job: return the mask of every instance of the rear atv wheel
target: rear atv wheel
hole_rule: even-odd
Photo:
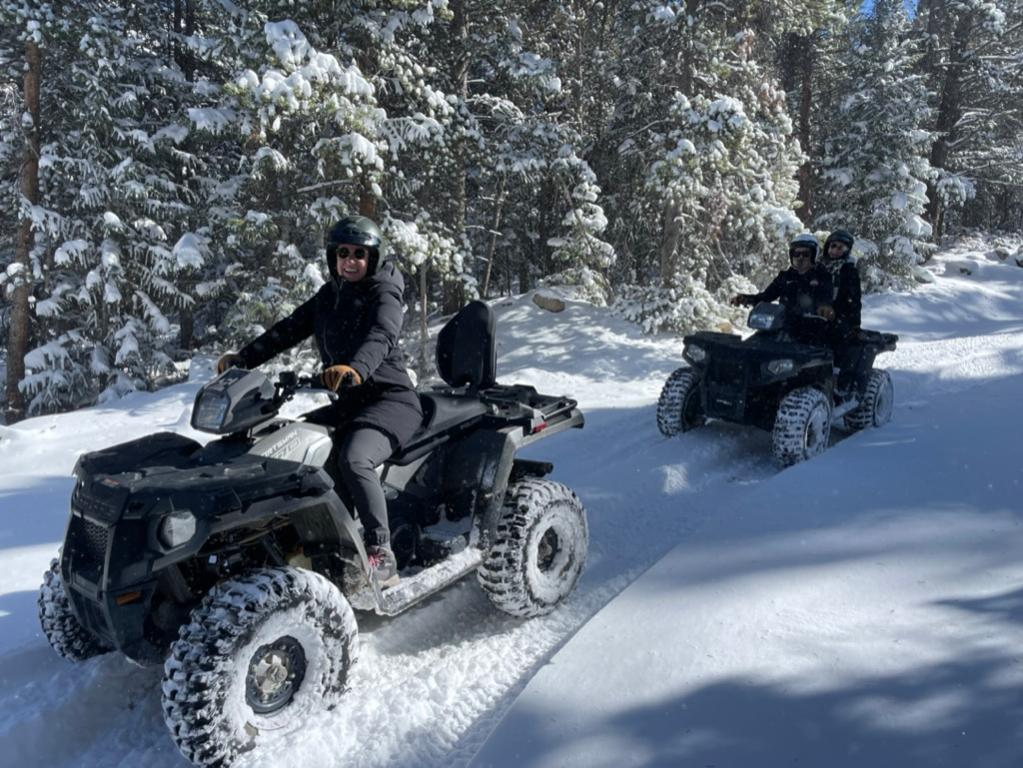
[[[509,487],[497,531],[496,540],[486,554],[477,574],[479,583],[495,606],[513,616],[530,617],[551,613],[573,591],[584,567],[588,549],[588,529],[584,508],[575,493],[561,483],[540,479],[527,479]]]
[[[778,408],[772,434],[772,453],[783,468],[820,454],[828,446],[832,414],[831,403],[822,391],[812,387],[804,387],[793,390],[784,397]]]
[[[703,425],[706,419],[702,412],[699,393],[699,376],[693,369],[686,367],[678,369],[671,374],[662,388],[657,407],[657,426],[662,435],[670,437]]]
[[[82,661],[105,652],[109,650],[82,625],[72,611],[69,599],[61,576],[59,560],[54,559],[44,577],[37,600],[39,619],[44,634],[51,647],[62,657],[73,662]]]
[[[856,431],[872,427],[880,427],[890,420],[892,413],[894,401],[894,388],[890,376],[885,369],[876,369],[871,371],[861,404],[853,411],[845,415],[844,420],[845,426],[850,430]]]
[[[165,664],[162,689],[164,720],[183,755],[197,765],[218,768],[230,765],[240,754],[296,729],[311,712],[336,706],[347,687],[350,670],[357,657],[357,627],[352,609],[340,591],[323,576],[303,569],[282,567],[257,570],[215,586],[192,612],[190,623],[182,627]]]

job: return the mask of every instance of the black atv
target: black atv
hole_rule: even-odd
[[[165,663],[162,689],[164,718],[181,752],[199,766],[226,766],[240,753],[300,725],[309,710],[338,705],[357,655],[355,608],[393,616],[474,571],[482,588],[498,608],[520,618],[547,614],[567,598],[578,581],[587,556],[588,530],[583,504],[567,486],[544,478],[554,469],[550,463],[515,458],[520,447],[584,423],[575,400],[539,394],[530,386],[495,383],[495,319],[488,305],[474,301],[441,330],[437,346],[438,369],[447,385],[420,394],[425,416],[419,432],[381,468],[401,582],[383,591],[370,576],[360,523],[334,487],[331,428],[305,419],[277,418],[280,407],[308,382],[288,373],[275,383],[258,371],[229,369],[199,390],[192,413],[192,427],[223,436],[205,445],[174,433],[161,433],[82,456],[74,469],[76,480],[62,553],[45,576],[39,599],[40,620],[48,641],[61,656],[76,661],[113,649],[142,664]]]
[[[878,353],[895,350],[897,335],[865,330],[859,331],[858,341],[862,348],[861,368],[869,373],[859,389],[848,393],[837,392],[833,353],[824,343],[824,321],[819,318],[789,316],[781,305],[760,303],[750,313],[747,324],[756,332],[748,337],[716,332],[699,332],[685,337],[684,357],[691,365],[674,371],[664,385],[657,406],[657,421],[660,432],[669,437],[702,425],[709,417],[772,431],[773,456],[784,467],[815,456],[828,446],[832,421],[842,418],[849,431],[885,424],[891,417],[894,394],[891,378],[885,370],[872,368]]]

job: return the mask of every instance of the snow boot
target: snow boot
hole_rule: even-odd
[[[394,587],[399,581],[395,556],[387,541],[376,545],[372,545],[367,548],[367,553],[371,577],[375,579],[380,588]]]
[[[368,563],[368,571],[367,578],[377,584],[380,589],[396,586],[399,581],[396,556],[391,545],[389,528],[384,526],[367,529],[364,539]]]

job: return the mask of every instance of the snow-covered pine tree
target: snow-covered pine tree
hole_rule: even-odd
[[[5,202],[3,237],[0,246],[0,288],[3,298],[0,325],[4,328],[6,341],[3,360],[5,421],[16,421],[25,415],[25,401],[19,386],[25,372],[25,355],[34,329],[30,312],[34,287],[40,279],[37,241],[32,226],[32,208],[39,202],[39,172],[43,25],[53,20],[50,8],[16,7],[0,4],[0,59],[3,63],[3,77],[0,82],[0,168],[1,202]]]
[[[925,0],[919,3],[913,25],[925,55],[920,65],[932,92],[934,142],[929,159],[937,174],[931,185],[927,216],[939,238],[948,222],[992,226],[1019,226],[1023,219],[1023,189],[1019,182],[1023,169],[1019,138],[1023,133],[1023,59],[1018,55],[1023,45],[1023,3],[1018,0]]]
[[[569,18],[582,18],[564,3],[541,7],[526,2],[508,2],[497,5],[461,3],[467,21],[465,50],[470,52],[466,68],[467,88],[457,110],[464,133],[468,188],[476,194],[467,211],[467,234],[474,252],[482,257],[476,267],[475,278],[492,293],[498,284],[502,290],[527,290],[542,276],[561,271],[554,279],[597,285],[604,279],[591,271],[606,262],[607,244],[594,246],[606,256],[597,255],[592,243],[603,215],[595,196],[599,188],[581,155],[586,139],[576,128],[577,91],[565,88],[564,70],[574,65],[577,46],[566,42],[575,35],[586,35],[568,24]],[[585,255],[587,262],[574,263],[574,253]],[[565,217],[573,211],[571,223]]]
[[[561,222],[565,233],[548,239],[547,244],[553,247],[552,262],[557,272],[544,278],[544,283],[555,286],[573,286],[579,298],[604,307],[610,296],[610,286],[605,272],[615,263],[616,255],[613,246],[601,238],[607,226],[607,219],[599,202],[600,189],[596,182],[596,176],[587,164],[566,148],[566,156],[558,159],[552,165],[555,187],[561,192],[567,210]]]
[[[912,267],[927,250],[932,227],[922,218],[927,201],[927,182],[934,176],[928,158],[933,137],[926,127],[930,118],[927,89],[915,66],[921,54],[908,34],[909,22],[902,0],[878,0],[869,14],[862,15],[853,25],[851,46],[842,73],[841,99],[831,120],[825,124],[824,155],[820,162],[822,182],[818,197],[817,227],[824,229],[845,228],[864,240],[859,270],[866,289],[907,282]]]
[[[739,287],[764,278],[779,261],[789,236],[801,226],[792,209],[798,188],[794,178],[800,159],[783,95],[774,80],[752,57],[756,37],[749,29],[730,30],[731,15],[715,4],[689,3],[684,10],[658,4],[647,9],[635,36],[656,40],[662,48],[674,45],[673,65],[659,75],[676,84],[672,100],[645,130],[631,134],[622,147],[623,155],[639,155],[647,161],[642,197],[632,201],[630,214],[649,224],[644,236],[646,255],[638,260],[637,275],[640,285],[623,291],[616,307],[651,330],[685,331],[739,318],[724,302]],[[653,278],[657,286],[641,285]]]
[[[432,83],[429,67],[420,63],[424,37],[434,25],[433,4],[397,1],[347,4],[254,2],[218,18],[207,17],[202,38],[192,43],[196,57],[221,65],[221,82],[210,87],[208,103],[189,111],[195,129],[232,148],[235,172],[221,186],[228,192],[218,213],[223,231],[225,264],[220,273],[201,287],[232,299],[220,324],[227,344],[239,345],[308,296],[323,277],[322,234],[337,217],[356,211],[373,216],[387,229],[392,221],[423,222],[415,196],[430,174],[411,174],[416,149],[441,145],[451,107],[445,94]],[[438,251],[421,242],[416,254]],[[396,247],[400,259],[407,255]]]
[[[804,160],[799,169],[799,215],[804,224],[810,225],[815,213],[815,193],[818,179],[815,160],[821,153],[821,128],[836,109],[835,75],[848,49],[849,23],[859,5],[842,0],[818,0],[797,4],[782,2],[766,2],[755,7],[751,22],[756,32],[757,60],[774,64],[787,99],[794,126],[794,133],[804,154]]]
[[[177,147],[188,130],[174,115],[182,78],[164,47],[165,39],[153,31],[155,5],[123,7],[95,1],[63,4],[55,32],[48,40],[55,66],[48,70],[47,136],[40,157],[41,204],[32,215],[45,270],[41,296],[34,309],[39,320],[38,347],[26,358],[30,369],[20,386],[31,399],[29,412],[59,409],[153,385],[154,378],[171,368],[176,343],[170,317],[193,299],[182,286],[203,256],[198,238],[186,238],[182,218],[190,208],[191,194],[182,181],[194,159]]]

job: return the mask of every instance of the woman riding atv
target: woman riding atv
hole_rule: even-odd
[[[363,525],[371,568],[380,586],[392,586],[398,581],[395,558],[392,549],[385,496],[375,469],[415,433],[423,417],[419,398],[407,373],[397,341],[402,324],[403,277],[390,257],[378,226],[365,216],[344,217],[329,230],[326,243],[327,267],[332,279],[324,284],[315,295],[238,352],[223,355],[217,365],[218,374],[230,366],[253,368],[314,335],[323,366],[322,381],[332,390],[346,389],[345,395],[315,417],[338,427],[338,469]]]

